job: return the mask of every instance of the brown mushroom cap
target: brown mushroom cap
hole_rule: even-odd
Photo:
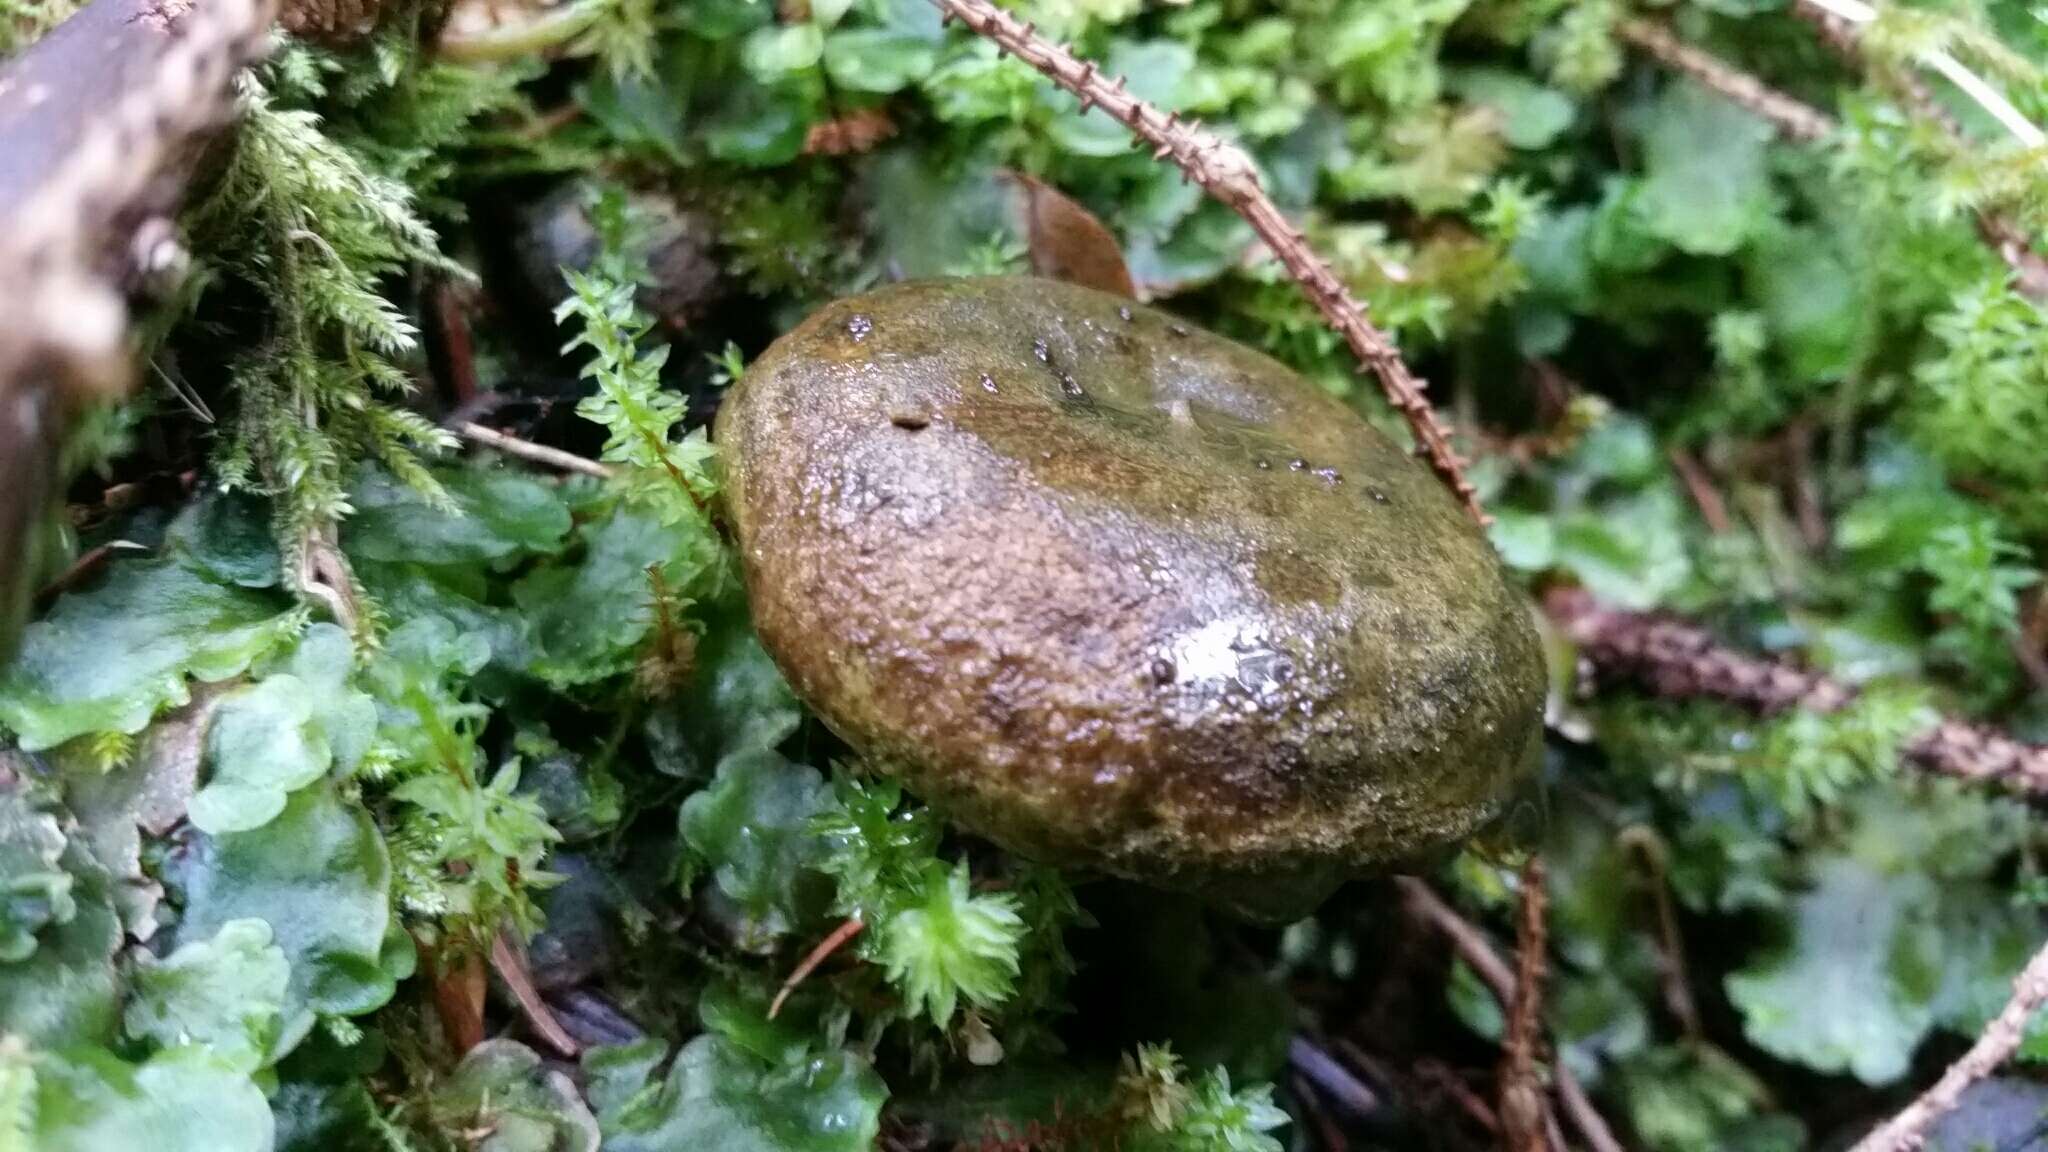
[[[1429,472],[1356,414],[1268,357],[1161,313],[1090,289],[1026,277],[903,284],[828,305],[770,348],[735,387],[717,419],[729,503],[760,637],[801,696],[831,728],[957,822],[1027,857],[1192,891],[1269,921],[1303,913],[1345,877],[1461,840],[1496,813],[1540,737],[1544,671],[1529,612],[1482,534]]]

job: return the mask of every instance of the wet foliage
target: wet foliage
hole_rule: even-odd
[[[137,333],[147,386],[79,426],[46,588],[0,690],[0,1150],[203,1152],[1136,1148],[1194,1152],[1494,1147],[1506,1009],[1389,878],[1356,881],[1300,922],[1269,929],[1053,859],[1021,859],[950,825],[803,708],[753,631],[708,427],[723,393],[772,340],[828,301],[904,278],[1046,271],[1120,286],[1274,356],[1398,439],[1402,425],[1242,221],[1034,73],[916,0],[606,0],[415,7],[389,0],[361,36],[282,41],[242,92],[243,117],[200,167],[181,222],[193,272]],[[2024,258],[2002,258],[1987,221],[2035,236],[2048,216],[2038,150],[1922,66],[1942,52],[2005,93],[2019,118],[2048,120],[2048,27],[2023,3],[1899,4],[1862,29],[1853,57],[1773,0],[1278,0],[1030,0],[1018,10],[1157,104],[1200,118],[1250,151],[1268,189],[1417,368],[1472,459],[1496,551],[1529,592],[1574,585],[1612,606],[1682,613],[1739,647],[1792,656],[1862,690],[1848,708],[1759,716],[1707,700],[1576,689],[1570,645],[1548,634],[1553,684],[1540,772],[1495,830],[1416,871],[1511,962],[1523,859],[1548,861],[1549,947],[1537,1075],[1581,1082],[1627,1147],[1663,1152],[1828,1148],[1894,1110],[1984,1027],[2047,927],[2039,825],[2018,799],[1916,771],[1899,752],[1942,713],[2048,738],[2048,617],[2038,561],[2048,528],[2048,327]],[[1637,50],[1625,29],[1645,18],[1835,119],[1806,141]],[[2048,1035],[2030,1035],[2019,1060],[1937,1147],[2026,1147]],[[0,0],[0,52],[32,42],[69,4]],[[471,422],[576,455],[574,469],[459,443]],[[308,560],[346,560],[340,598],[306,596]]]

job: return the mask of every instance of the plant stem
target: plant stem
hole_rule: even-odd
[[[2013,995],[1972,1046],[1931,1088],[1853,1147],[1852,1152],[1914,1152],[1923,1145],[1928,1128],[1954,1108],[1967,1088],[1992,1074],[2016,1053],[2024,1039],[2027,1021],[2048,1001],[2048,945],[2044,945],[2015,980]]]
[[[1410,914],[1445,937],[1458,957],[1467,963],[1492,992],[1505,1011],[1517,1000],[1515,974],[1482,931],[1464,918],[1423,881],[1413,876],[1399,876],[1394,879]],[[1623,1147],[1567,1065],[1559,1061],[1552,1071],[1560,1101],[1582,1139],[1596,1152],[1625,1152]]]
[[[1838,125],[1830,115],[1767,85],[1760,79],[1711,54],[1683,42],[1665,25],[1641,18],[1625,18],[1617,25],[1617,36],[1654,59],[1768,121],[1784,136],[1799,141],[1817,141],[1833,133]]]
[[[1424,394],[1425,384],[1410,374],[1391,338],[1374,326],[1329,265],[1308,247],[1301,230],[1289,222],[1261,187],[1255,164],[1243,150],[1207,130],[1128,93],[1121,78],[1106,78],[1094,62],[1085,62],[986,0],[931,0],[948,19],[956,19],[1079,98],[1083,111],[1099,108],[1153,148],[1157,159],[1170,159],[1190,179],[1245,220],[1271,250],[1330,325],[1378,380],[1388,400],[1404,417],[1422,455],[1475,521],[1483,525],[1489,521],[1441,422]]]

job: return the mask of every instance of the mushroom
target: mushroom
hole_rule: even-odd
[[[1497,815],[1540,742],[1544,668],[1529,610],[1480,531],[1426,469],[1343,404],[1263,355],[1150,308],[1082,287],[1028,277],[902,284],[826,306],[766,351],[723,404],[716,428],[728,471],[725,494],[761,639],[803,700],[842,738],[959,824],[1023,856],[1193,893],[1257,920],[1303,915],[1346,878],[1412,859],[1463,839]]]

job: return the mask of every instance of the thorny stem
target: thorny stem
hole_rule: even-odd
[[[1410,915],[1444,936],[1455,954],[1475,972],[1506,1011],[1516,1002],[1516,975],[1482,930],[1464,918],[1425,882],[1409,875],[1394,879]],[[1596,1152],[1624,1152],[1624,1148],[1593,1104],[1569,1066],[1559,1061],[1551,1070],[1560,1102],[1585,1144]]]
[[[1633,16],[1618,23],[1617,36],[1654,59],[1768,121],[1774,128],[1786,137],[1803,142],[1817,141],[1833,133],[1838,125],[1830,115],[1773,88],[1756,77],[1704,51],[1683,42],[1665,25]]]
[[[1391,404],[1401,413],[1416,441],[1417,449],[1477,523],[1489,521],[1441,422],[1424,394],[1424,384],[1409,372],[1392,340],[1368,321],[1361,306],[1328,265],[1306,245],[1302,231],[1289,221],[1262,189],[1254,162],[1243,150],[1174,112],[1163,111],[1126,91],[1123,79],[1104,76],[1094,62],[1085,62],[986,0],[931,0],[948,19],[956,19],[1079,98],[1082,109],[1099,108],[1153,148],[1157,159],[1170,159],[1189,178],[1244,219],[1273,252],[1329,324],[1342,335],[1357,358],[1371,370]]]
[[[1665,617],[1602,606],[1581,589],[1557,589],[1545,596],[1545,608],[1598,678],[1635,680],[1657,694],[1675,698],[1710,698],[1766,713],[1797,708],[1826,714],[1852,703],[1857,690],[1826,675],[1725,647],[1705,630]],[[1969,781],[1991,781],[2026,797],[2048,797],[2048,746],[2026,744],[1990,728],[1943,717],[1903,744],[1900,756],[1925,770]]]
[[[2042,947],[2015,980],[2013,996],[1967,1052],[1946,1070],[1934,1086],[1852,1148],[1851,1152],[1914,1152],[1923,1145],[1928,1128],[1957,1105],[1962,1094],[1973,1084],[1985,1078],[2012,1057],[2023,1041],[2028,1021],[2048,1000],[2048,946]]]
[[[1503,1143],[1509,1152],[1543,1152],[1547,1143],[1544,1130],[1547,1111],[1536,1066],[1536,1051],[1541,1039],[1542,984],[1547,949],[1546,870],[1541,855],[1531,855],[1520,875],[1521,898],[1516,947],[1515,996],[1509,1006],[1502,1044],[1503,1055],[1498,1080],[1498,1112],[1503,1128]]]

